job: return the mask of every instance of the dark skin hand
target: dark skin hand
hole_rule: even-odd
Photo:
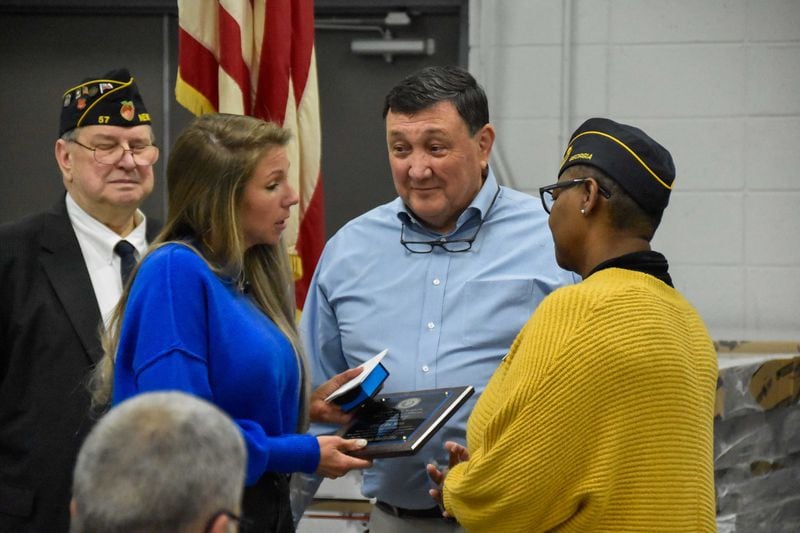
[[[438,488],[429,490],[429,494],[437,503],[442,511],[442,516],[448,518],[452,516],[444,509],[443,496],[443,484],[450,469],[460,463],[469,460],[469,454],[465,446],[452,441],[447,441],[444,445],[445,450],[449,451],[449,459],[447,468],[439,470],[438,465],[432,464],[427,465],[426,470],[431,480],[436,484]]]

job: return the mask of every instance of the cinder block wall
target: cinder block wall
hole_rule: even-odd
[[[577,125],[590,116],[605,116],[642,127],[674,153],[678,174],[671,202],[653,246],[669,258],[677,287],[694,303],[717,338],[800,338],[800,46],[800,0],[470,0],[470,69],[483,83],[489,95],[493,122],[498,130],[496,169],[505,183],[535,195],[539,186],[554,182],[565,142]]]

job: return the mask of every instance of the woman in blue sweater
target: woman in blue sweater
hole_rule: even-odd
[[[167,167],[169,198],[168,221],[134,274],[109,325],[105,340],[106,355],[95,376],[97,404],[115,404],[139,393],[156,390],[182,390],[217,404],[238,423],[247,444],[248,460],[243,512],[263,531],[293,531],[287,475],[295,471],[337,477],[354,468],[368,468],[372,463],[345,454],[366,444],[361,441],[305,434],[308,422],[308,377],[295,325],[291,272],[281,236],[298,197],[289,182],[286,146],[291,134],[278,126],[247,116],[215,114],[198,117],[176,140]],[[313,394],[325,396],[357,373],[351,370],[332,379]],[[345,421],[347,416],[331,407],[324,419]]]

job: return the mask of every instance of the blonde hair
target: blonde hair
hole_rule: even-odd
[[[180,135],[173,146],[167,166],[167,182],[169,200],[167,220],[162,230],[153,242],[148,254],[164,244],[177,242],[191,247],[215,273],[246,283],[256,305],[274,322],[290,341],[298,358],[302,382],[300,429],[307,427],[308,377],[295,321],[294,289],[289,259],[284,245],[259,244],[246,249],[239,214],[243,189],[261,158],[271,149],[285,146],[291,138],[291,132],[276,125],[253,117],[225,114],[208,114],[196,118]],[[96,409],[106,409],[111,400],[114,366],[122,322],[130,288],[129,282],[103,336],[104,355],[92,377],[93,403]]]

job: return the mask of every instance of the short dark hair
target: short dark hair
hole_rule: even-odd
[[[615,229],[633,233],[649,242],[653,237],[662,217],[663,211],[656,214],[648,213],[612,178],[596,167],[582,164],[582,171],[585,176],[594,178],[599,184],[611,194],[608,200],[612,225]]]
[[[407,77],[389,91],[385,99],[383,117],[385,119],[389,111],[405,114],[412,114],[444,101],[451,101],[467,125],[472,136],[489,122],[489,114],[487,97],[483,89],[468,71],[458,66],[431,66],[423,69]]]

